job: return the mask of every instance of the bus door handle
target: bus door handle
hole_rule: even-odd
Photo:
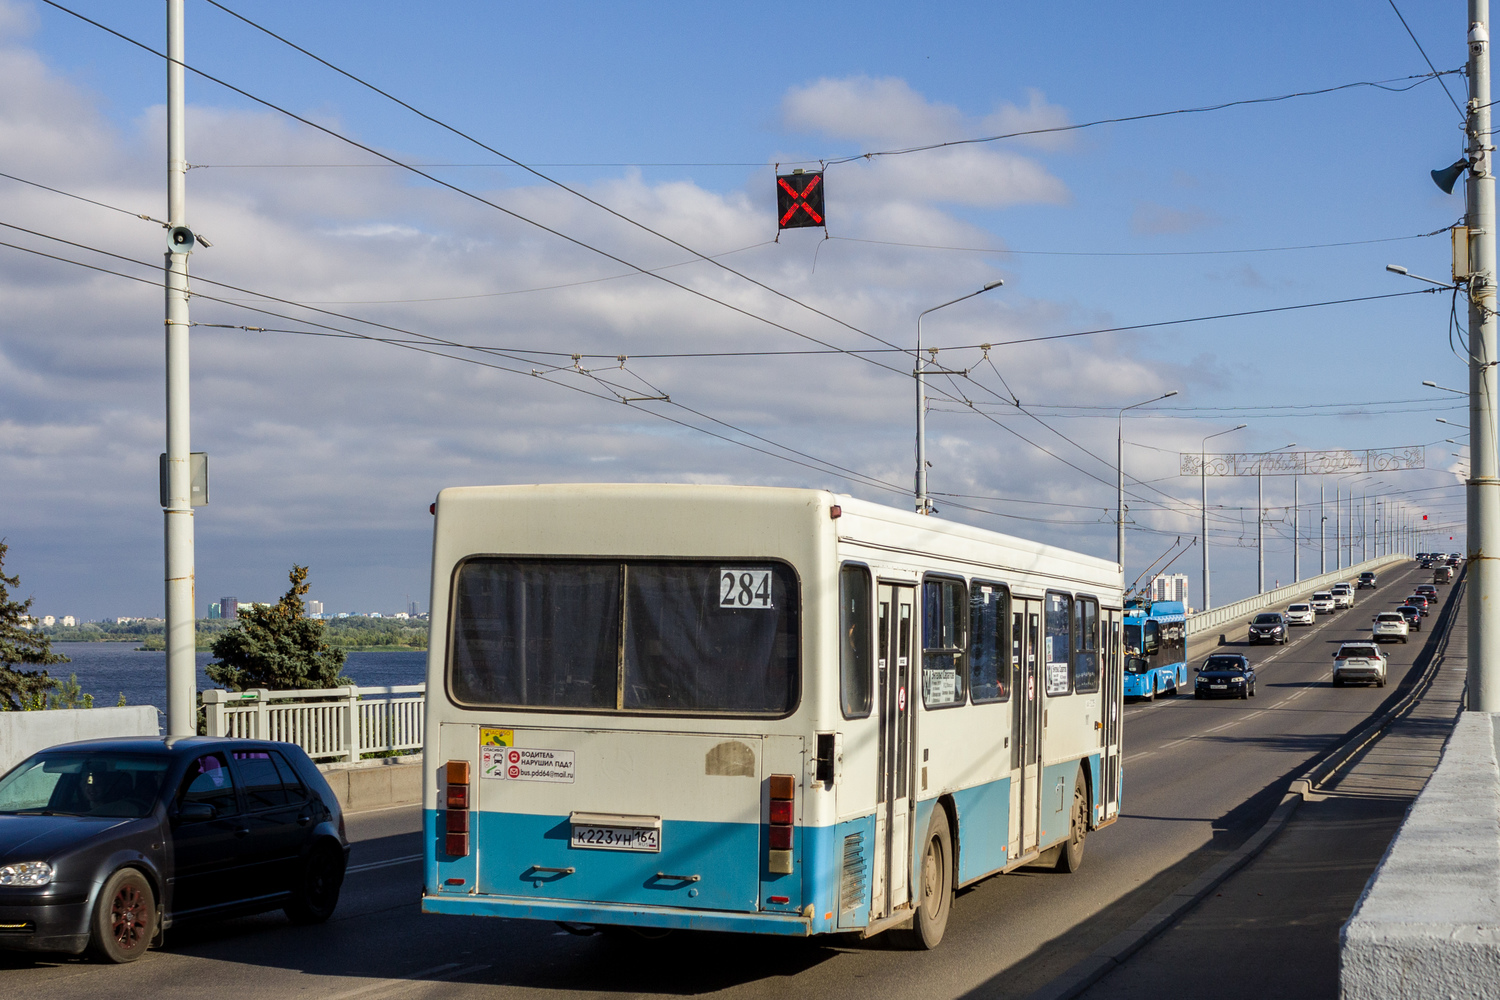
[[[682,875],[659,872],[655,873],[655,879],[663,881],[673,881],[685,883],[695,883],[701,880],[700,876],[696,874],[690,875]]]
[[[569,875],[575,873],[576,867],[549,867],[532,865],[527,871],[527,874],[533,874],[544,873],[558,875]]]

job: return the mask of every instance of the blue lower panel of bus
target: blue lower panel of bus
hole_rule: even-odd
[[[1006,778],[953,792],[953,799],[958,818],[960,831],[958,883],[963,884],[1004,867],[1008,860],[1010,791],[1010,778]]]

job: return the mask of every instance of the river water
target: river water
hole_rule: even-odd
[[[82,692],[94,695],[96,707],[113,707],[122,691],[129,705],[153,705],[164,712],[166,705],[165,652],[135,651],[135,642],[71,642],[52,644],[53,651],[69,657],[71,661],[46,668],[52,676],[64,679],[76,672]],[[371,652],[352,651],[346,654],[345,675],[361,686],[415,684],[425,681],[426,651]],[[203,667],[214,659],[210,652],[201,651],[196,654],[199,691],[217,687],[206,676]]]

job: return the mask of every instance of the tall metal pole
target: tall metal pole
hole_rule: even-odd
[[[1335,571],[1343,568],[1343,511],[1341,486],[1336,485],[1335,509]]]
[[[1325,485],[1320,478],[1319,520],[1320,532],[1320,575],[1327,573],[1326,556],[1326,521],[1325,504],[1326,500],[1325,491]]]
[[[194,555],[194,528],[191,501],[188,282],[188,246],[179,246],[170,241],[166,256],[165,299],[167,504],[164,513],[167,709],[166,730],[170,737],[196,734],[196,697]],[[186,170],[183,0],[167,0],[167,90],[168,221],[171,228],[186,227]]]
[[[915,376],[916,388],[916,469],[914,487],[916,513],[927,514],[932,511],[928,495],[925,452],[925,369],[922,358],[922,320],[927,314],[984,293],[1003,284],[1003,280],[997,280],[985,284],[982,288],[919,313],[917,327]]]
[[[1294,489],[1293,502],[1293,583],[1300,582],[1300,509],[1298,505],[1298,477],[1294,475],[1293,480]]]
[[[1258,470],[1257,479],[1257,567],[1258,577],[1257,594],[1264,593],[1264,535],[1263,476]]]
[[[1123,490],[1123,413],[1131,409],[1177,395],[1177,390],[1172,390],[1157,397],[1121,408],[1117,414],[1117,508],[1116,513],[1117,535],[1117,562],[1121,567],[1122,573],[1124,568]]]
[[[1497,465],[1496,390],[1496,212],[1492,149],[1489,15],[1489,0],[1469,0],[1469,61],[1468,146],[1467,220],[1472,234],[1469,291],[1471,473],[1467,485],[1468,663],[1467,708],[1473,711],[1500,712],[1500,561],[1500,470]]]
[[[1232,428],[1205,436],[1200,443],[1201,528],[1203,606],[1201,610],[1208,611],[1211,607],[1209,542],[1207,520],[1206,463],[1206,440],[1242,429],[1248,425],[1242,423]]]

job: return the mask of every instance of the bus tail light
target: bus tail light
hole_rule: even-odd
[[[790,775],[772,775],[769,779],[769,815],[767,868],[771,874],[791,874],[793,870],[793,835],[795,778]]]
[[[470,766],[468,761],[449,761],[445,765],[447,809],[445,813],[445,853],[451,857],[462,857],[470,855],[469,773]]]

